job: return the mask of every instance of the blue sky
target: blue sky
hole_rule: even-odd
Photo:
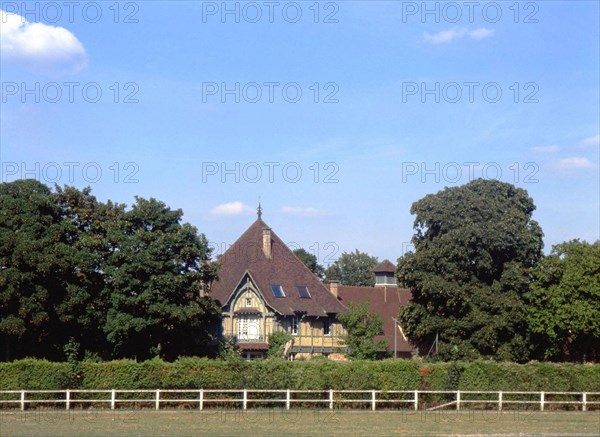
[[[427,194],[480,177],[497,178],[528,190],[538,207],[534,215],[544,230],[546,247],[575,237],[591,241],[600,239],[599,62],[599,3],[594,1],[486,2],[247,2],[142,1],[136,2],[81,2],[76,6],[61,2],[2,2],[2,83],[0,155],[3,182],[26,176],[51,184],[90,185],[99,198],[131,204],[134,196],[155,197],[185,212],[185,218],[207,236],[220,253],[253,222],[258,199],[262,202],[265,219],[286,242],[312,250],[324,264],[355,248],[393,261],[409,248],[414,217],[409,212],[412,203]]]

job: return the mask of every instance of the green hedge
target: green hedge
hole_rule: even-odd
[[[171,363],[156,359],[143,362],[128,360],[105,362],[82,362],[77,367],[77,377],[73,377],[73,367],[68,364],[29,359],[0,364],[0,389],[59,389],[70,388],[93,389],[205,388],[236,389],[371,389],[394,390],[451,390],[600,391],[600,365],[541,363],[520,364],[483,361],[427,364],[414,360],[399,360],[336,362],[320,359],[304,362],[289,362],[278,359],[259,361],[237,361],[231,362],[198,358],[183,358]]]

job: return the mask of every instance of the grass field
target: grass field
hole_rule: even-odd
[[[305,410],[256,409],[245,412],[230,410],[185,411],[117,410],[73,410],[69,412],[62,410],[48,409],[46,410],[0,412],[0,436],[249,436],[315,436],[319,435],[336,436],[364,436],[489,435],[555,435],[600,436],[600,411],[590,412],[535,412],[515,411],[499,413],[491,411],[448,411],[426,412],[391,411]]]

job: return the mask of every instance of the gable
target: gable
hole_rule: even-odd
[[[246,273],[241,280],[227,301],[223,306],[224,309],[235,313],[265,313],[269,311],[265,301],[260,291],[252,279],[249,273]]]
[[[268,226],[259,217],[223,255],[219,260],[220,267],[218,280],[212,284],[211,296],[225,306],[245,275],[249,275],[268,307],[283,315],[293,315],[297,313],[304,313],[310,316],[326,316],[344,311],[345,307],[329,291],[315,275],[295,255],[275,233],[271,231],[271,256],[267,257],[262,251],[263,237],[263,229]],[[272,291],[271,285],[280,285],[286,297],[277,297]],[[310,297],[301,297],[295,286],[307,287]]]

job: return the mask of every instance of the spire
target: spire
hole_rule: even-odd
[[[258,209],[257,207],[257,212],[258,220],[261,220],[262,216],[262,209],[260,201],[259,200]]]

